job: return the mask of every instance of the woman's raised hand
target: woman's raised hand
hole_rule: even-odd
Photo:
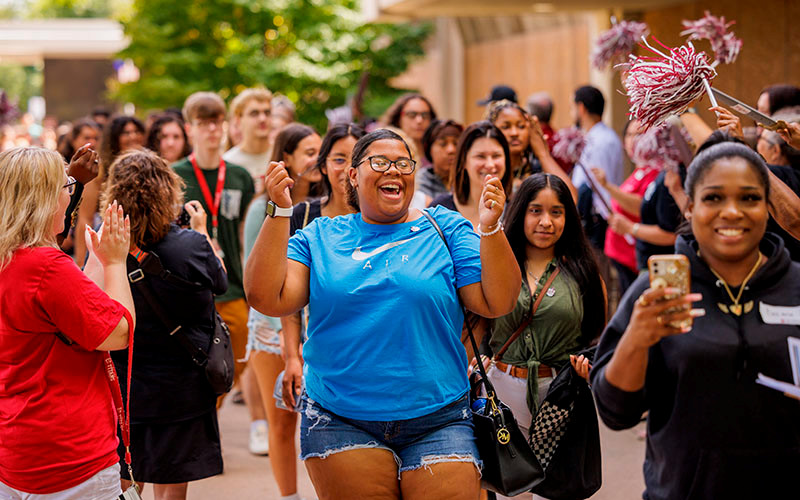
[[[549,148],[547,143],[547,139],[544,134],[538,119],[535,115],[529,118],[530,128],[530,142],[533,150],[537,157],[545,153],[549,153]]]
[[[87,225],[86,232],[87,247],[94,253],[101,264],[105,267],[116,264],[125,264],[127,256],[130,250],[130,223],[129,216],[125,216],[122,207],[114,200],[107,208],[104,215],[102,231],[100,235]]]
[[[635,302],[632,314],[625,332],[637,347],[646,349],[656,344],[663,338],[668,336],[686,333],[691,330],[691,326],[679,327],[670,324],[706,315],[704,309],[685,309],[673,312],[667,312],[667,310],[687,305],[702,299],[702,295],[698,293],[691,293],[675,298],[667,300],[658,300],[679,293],[678,289],[668,288],[647,288]]]
[[[708,109],[717,113],[717,125],[718,129],[738,138],[743,139],[744,136],[740,118],[732,113],[731,111],[721,106],[715,106]]]
[[[479,215],[480,231],[487,232],[493,230],[498,223],[504,209],[506,198],[502,184],[499,178],[488,174],[484,179],[483,189],[480,200],[479,209]]]
[[[278,207],[285,208],[292,207],[292,202],[290,190],[294,183],[285,167],[284,162],[270,162],[265,178],[265,185],[269,199],[275,203]]]

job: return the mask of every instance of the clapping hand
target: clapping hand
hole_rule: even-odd
[[[74,154],[68,166],[68,175],[74,178],[83,185],[85,185],[94,179],[98,175],[99,169],[99,161],[96,151],[92,150],[89,143],[79,148]]]
[[[102,229],[100,235],[87,225],[86,230],[86,242],[88,250],[93,252],[103,267],[116,264],[125,264],[127,256],[130,250],[130,223],[129,216],[125,216],[122,207],[115,201],[107,207],[104,216]]]

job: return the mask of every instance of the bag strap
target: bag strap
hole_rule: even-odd
[[[305,205],[305,209],[303,221],[301,229],[306,227],[308,223],[308,221],[310,210],[310,202],[308,201],[304,201]]]
[[[500,360],[502,356],[510,346],[522,333],[530,324],[544,296],[546,291],[560,272],[560,267],[557,267],[551,274],[541,289],[528,314],[519,327],[496,354],[493,358],[494,361]]]
[[[187,351],[195,364],[202,367],[206,366],[208,359],[207,354],[193,343],[182,329],[182,325],[176,324],[166,312],[155,296],[155,293],[147,280],[145,280],[146,274],[154,274],[162,278],[170,276],[176,280],[166,280],[175,283],[179,281],[185,283],[192,283],[178,277],[163,269],[159,258],[152,252],[146,254],[140,261],[134,258],[137,268],[127,274],[131,284],[136,287],[163,324],[167,327],[170,336],[176,339],[181,346]],[[142,271],[146,264],[148,271]]]
[[[482,362],[479,359],[477,366],[482,378],[482,383],[484,384],[488,399],[494,400],[496,396],[496,392],[493,386],[489,380]],[[450,254],[450,249],[446,239],[440,227],[433,217],[425,210],[421,210],[422,214],[427,218],[439,235]],[[480,353],[474,335],[472,327],[469,321],[465,321],[467,328],[470,341],[475,355],[479,357]],[[467,318],[467,310],[456,290],[456,295],[459,301],[464,317]]]

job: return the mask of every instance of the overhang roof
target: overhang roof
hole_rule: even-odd
[[[129,43],[119,22],[107,19],[45,19],[41,20],[0,20],[0,61],[16,61],[26,63],[37,63],[48,57],[59,58],[107,59],[126,47]]]
[[[536,14],[565,11],[609,9],[617,8],[629,10],[646,10],[656,7],[685,3],[689,0],[616,0],[612,1],[594,0],[558,0],[546,1],[524,0],[362,0],[362,10],[368,21],[394,21],[440,17],[479,17]]]

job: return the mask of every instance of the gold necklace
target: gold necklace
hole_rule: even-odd
[[[752,268],[744,279],[735,298],[729,286],[722,276],[709,266],[709,268],[722,284],[729,297],[733,303],[729,307],[721,303],[717,303],[718,307],[725,313],[731,313],[741,317],[742,312],[747,315],[752,309],[754,304],[752,300],[747,302],[743,306],[739,304],[746,285],[755,273],[762,262],[763,258],[763,254],[759,251],[757,260]]]

